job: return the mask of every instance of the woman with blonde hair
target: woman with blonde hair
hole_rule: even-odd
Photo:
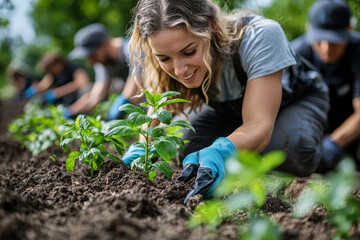
[[[274,21],[256,15],[246,14],[242,16],[238,14],[226,15],[210,0],[140,0],[135,10],[135,20],[131,40],[132,52],[143,65],[144,87],[152,93],[161,93],[169,90],[181,92],[181,97],[191,101],[189,117],[190,123],[194,126],[196,133],[186,132],[183,138],[191,140],[182,153],[183,161],[183,171],[177,181],[187,181],[195,176],[195,185],[185,200],[185,204],[191,196],[200,193],[206,197],[210,196],[225,174],[224,163],[228,158],[239,150],[246,149],[260,153],[276,150],[284,150],[287,156],[286,160],[278,169],[304,177],[312,173],[318,168],[321,154],[320,141],[326,122],[326,116],[328,109],[328,89],[320,76],[315,69],[299,60],[290,46],[280,25]],[[131,146],[122,159],[128,164],[144,152]],[[178,104],[169,109],[176,115],[186,111],[186,104]]]

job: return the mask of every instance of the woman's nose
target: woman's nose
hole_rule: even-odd
[[[180,59],[178,60],[174,60],[174,70],[176,75],[182,77],[180,76],[184,76],[187,72],[188,68],[187,64],[182,60]]]

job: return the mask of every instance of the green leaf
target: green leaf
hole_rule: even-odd
[[[91,142],[90,147],[96,147],[104,143],[105,141],[104,137],[102,137],[98,135],[99,136],[93,136],[96,138],[92,141],[94,142]]]
[[[50,156],[50,159],[53,161],[51,162],[56,162],[56,159],[52,156]]]
[[[120,135],[125,136],[137,134],[137,132],[129,127],[128,121],[126,121],[122,120],[118,122],[114,124],[113,124],[105,129],[104,132],[105,136],[110,137],[116,135]],[[127,135],[124,135],[125,134]]]
[[[79,115],[76,119],[76,129],[79,130],[80,128],[80,119],[81,115]]]
[[[257,206],[259,207],[263,206],[264,202],[265,202],[266,194],[265,190],[262,185],[260,181],[255,181],[251,186],[250,190],[254,196],[256,200]]]
[[[128,104],[124,104],[119,107],[119,111],[124,111],[129,114],[134,113],[132,112],[137,112],[144,115],[146,114],[144,110],[141,108],[135,106],[129,103]]]
[[[164,133],[164,129],[160,127],[155,127],[157,128],[147,128],[146,130],[147,134],[151,136],[156,138],[162,136],[163,136]]]
[[[168,162],[175,157],[177,152],[177,148],[175,144],[172,142],[168,140],[158,140],[154,141],[154,146],[157,152],[160,156],[161,158],[167,162]]]
[[[170,124],[172,119],[172,115],[170,111],[163,109],[156,112],[158,113],[158,117],[159,121],[160,121],[166,124]]]
[[[112,154],[108,152],[104,152],[103,154],[108,158],[111,160],[112,160],[116,162],[120,161],[120,159]]]
[[[266,173],[272,170],[276,167],[280,166],[285,160],[286,156],[284,152],[282,151],[273,151],[263,155],[261,163],[259,167],[263,173]]]
[[[170,104],[183,102],[185,103],[189,103],[191,102],[183,99],[171,99],[173,100],[169,100],[165,102],[158,106],[158,108],[160,108],[166,105],[169,105]]]
[[[162,98],[168,97],[172,97],[181,94],[179,92],[173,91],[168,91],[166,92],[165,92],[161,94]]]
[[[192,130],[194,132],[196,132],[193,126],[189,123],[183,120],[178,120],[173,122],[169,125],[171,126],[175,126],[173,127],[178,126],[184,128],[188,128]]]
[[[62,146],[71,143],[69,142],[73,142],[75,140],[81,140],[81,138],[74,137],[72,138],[67,138],[60,142],[60,146]]]
[[[175,141],[178,146],[179,146],[181,150],[184,150],[185,143],[184,143],[183,139],[180,138],[175,136],[170,136],[168,137],[174,140],[172,141]]]
[[[110,136],[110,141],[112,142],[120,156],[122,156],[124,153],[124,144],[123,139],[117,136],[112,136],[111,138]]]
[[[131,128],[132,127],[126,126],[118,126],[120,127],[116,127],[111,130],[111,132],[110,132],[105,136],[115,136],[113,135],[120,136],[129,136],[138,134],[139,133]]]
[[[158,161],[153,164],[152,165],[165,175],[167,177],[168,177],[170,180],[174,172],[170,165],[166,162],[162,161]]]
[[[75,130],[71,129],[73,128],[69,129],[62,134],[61,137],[60,141],[63,141],[64,136],[72,132],[73,131]]]
[[[145,142],[137,142],[133,144],[135,148],[136,147],[139,147],[145,149]]]
[[[147,102],[143,102],[145,103],[138,104],[142,107],[145,107],[146,108],[150,106],[151,106],[151,104]]]
[[[139,113],[138,112],[134,112],[128,116],[129,125],[133,127],[137,127],[143,125],[143,124],[148,122],[151,121],[150,117],[147,116]]]
[[[156,171],[157,170],[153,169],[152,170],[151,169],[147,175],[148,177],[151,181],[154,181],[154,179],[156,175]]]
[[[151,105],[155,106],[156,103],[154,99],[153,98],[152,94],[148,91],[147,90],[143,90],[145,94],[147,99]]]
[[[70,171],[72,172],[74,171],[75,161],[79,156],[80,153],[77,151],[73,152],[71,152],[68,157],[66,161],[66,171]]]

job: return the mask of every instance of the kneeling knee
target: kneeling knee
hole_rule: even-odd
[[[320,151],[320,147],[312,141],[307,141],[303,139],[298,143],[296,148],[291,152],[288,155],[283,167],[280,168],[295,175],[301,177],[308,176],[314,172],[315,172],[318,167],[320,163],[321,156]]]

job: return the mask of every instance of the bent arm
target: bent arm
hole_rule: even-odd
[[[97,81],[93,86],[90,92],[83,95],[83,96],[70,106],[70,109],[73,114],[88,113],[90,113],[96,106],[96,105],[105,100],[106,97],[108,92],[109,87],[109,83],[107,82],[103,82]]]
[[[130,100],[132,104],[137,105],[140,103],[141,99],[142,98],[132,98],[138,94],[138,87],[135,80],[135,76],[131,75],[130,74],[126,81],[124,88],[121,93],[123,96],[125,98]],[[140,79],[142,78],[139,75]]]
[[[282,96],[281,77],[282,79],[282,70],[281,70],[272,74],[253,79],[247,83],[245,93],[242,110],[243,124],[227,137],[235,146],[238,149],[246,149],[257,152],[263,151],[270,141],[273,131],[275,122],[281,102]]]
[[[48,73],[47,73],[37,85],[36,83],[36,87],[37,93],[42,93],[49,89],[52,84],[54,80],[54,78],[52,74]]]
[[[360,137],[360,97],[356,98],[354,98],[352,103],[354,109],[354,113],[351,115],[330,135],[332,139],[335,143],[337,143],[340,148],[343,148],[347,146],[356,139]]]
[[[85,88],[89,85],[90,81],[88,74],[83,69],[79,69],[74,72],[73,77],[74,80],[62,86],[58,87],[54,89],[55,95],[58,98],[60,98],[67,95],[77,91],[83,88]]]

